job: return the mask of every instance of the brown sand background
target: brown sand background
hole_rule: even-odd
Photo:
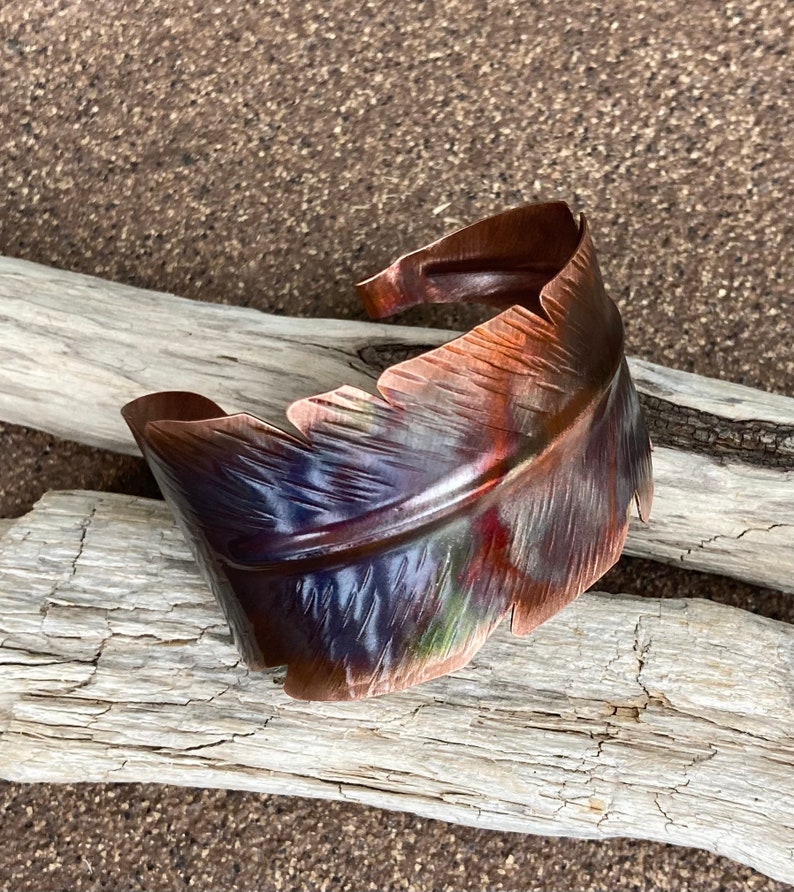
[[[455,0],[252,2],[242,0],[18,0],[0,5],[0,252],[140,286],[285,314],[362,318],[351,283],[451,228],[519,203],[561,197],[590,216],[608,286],[625,316],[629,352],[658,362],[794,395],[794,213],[791,206],[794,134],[793,3],[689,0],[590,2]],[[346,804],[150,785],[25,786],[0,783],[0,887],[10,890],[245,889],[781,890],[788,888],[724,859],[695,851],[632,841],[566,841],[476,830]],[[20,515],[48,488],[83,487],[156,494],[142,464],[0,423],[0,516]],[[602,587],[657,594],[715,597],[791,621],[789,601],[768,591],[625,559]],[[477,310],[414,310],[400,321],[462,328],[480,317]]]

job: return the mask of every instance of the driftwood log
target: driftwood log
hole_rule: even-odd
[[[371,702],[312,705],[289,700],[280,689],[278,672],[250,674],[240,666],[222,619],[162,503],[103,494],[48,494],[30,515],[0,527],[0,777],[29,781],[138,780],[227,787],[352,800],[485,827],[589,837],[627,835],[705,848],[738,859],[782,880],[794,881],[794,629],[729,607],[693,600],[670,601],[589,593],[526,639],[497,634],[469,667],[447,678]],[[278,419],[290,400],[345,383],[371,388],[379,370],[407,354],[439,344],[453,333],[375,324],[276,318],[241,309],[201,304],[5,259],[0,261],[0,418],[112,449],[135,451],[117,412],[123,402],[149,390],[182,388],[200,391],[226,407]],[[657,495],[651,524],[631,529],[628,551],[794,592],[794,400],[633,361],[632,365],[654,436]]]
[[[380,371],[392,362],[450,339],[454,332],[359,322],[275,317],[249,309],[200,303],[0,257],[0,419],[100,447],[136,454],[138,450],[118,411],[122,404],[144,393],[164,389],[191,389],[213,399],[227,411],[246,411],[284,424],[284,410],[291,401],[348,383],[371,390]],[[794,590],[794,399],[633,360],[631,365],[655,443],[654,466],[657,485],[652,520],[648,525],[634,524],[626,552],[743,579],[757,584]]]
[[[702,847],[736,858],[783,880],[794,878],[794,630],[789,625],[709,602],[588,594],[525,639],[498,633],[464,671],[398,694],[359,703],[330,704],[293,701],[280,690],[278,672],[249,673],[241,666],[223,619],[162,502],[115,495],[55,492],[0,539],[0,773],[19,781],[152,781],[344,799],[490,828],[580,836],[633,836]]]

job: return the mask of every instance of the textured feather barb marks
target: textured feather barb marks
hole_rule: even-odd
[[[351,699],[387,693],[442,675],[466,664],[508,613],[514,633],[524,635],[579,595],[617,560],[625,539],[631,505],[646,519],[652,500],[650,442],[623,354],[623,331],[619,312],[604,290],[586,221],[578,225],[564,203],[520,207],[469,226],[407,256],[357,287],[371,316],[381,317],[421,302],[483,301],[502,310],[496,317],[441,347],[387,369],[377,382],[379,397],[349,386],[293,403],[287,413],[296,435],[246,414],[229,415],[205,397],[179,392],[147,395],[127,405],[122,411],[229,619],[238,646],[252,668],[287,665],[286,692],[305,699]]]

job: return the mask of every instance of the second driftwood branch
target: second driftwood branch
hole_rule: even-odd
[[[51,493],[0,539],[0,778],[38,782],[130,781],[218,787],[347,800],[493,829],[587,837],[630,836],[704,848],[739,860],[782,880],[794,881],[794,662],[794,628],[713,602],[588,593],[526,638],[513,638],[505,628],[490,639],[469,666],[449,676],[383,698],[349,703],[308,703],[289,699],[281,690],[278,672],[249,673],[241,666],[223,620],[163,502],[92,493]]]

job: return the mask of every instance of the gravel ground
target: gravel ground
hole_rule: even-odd
[[[297,3],[87,0],[22,0],[0,6],[0,253],[200,299],[246,305],[281,314],[362,318],[352,283],[451,228],[524,201],[563,198],[591,219],[607,284],[625,316],[629,352],[666,364],[794,395],[794,216],[789,199],[794,138],[793,4],[757,2],[486,2],[307,0]],[[707,853],[633,841],[566,841],[476,830],[343,804],[160,786],[0,786],[0,887],[10,890],[125,889],[255,889],[770,890],[790,888]],[[86,487],[154,495],[153,485],[142,464],[0,424],[0,516],[18,516],[47,488]],[[605,587],[658,594],[714,597],[790,621],[791,605],[773,593],[627,559],[610,576]],[[475,309],[434,308],[411,311],[399,321],[460,328],[482,318]]]

